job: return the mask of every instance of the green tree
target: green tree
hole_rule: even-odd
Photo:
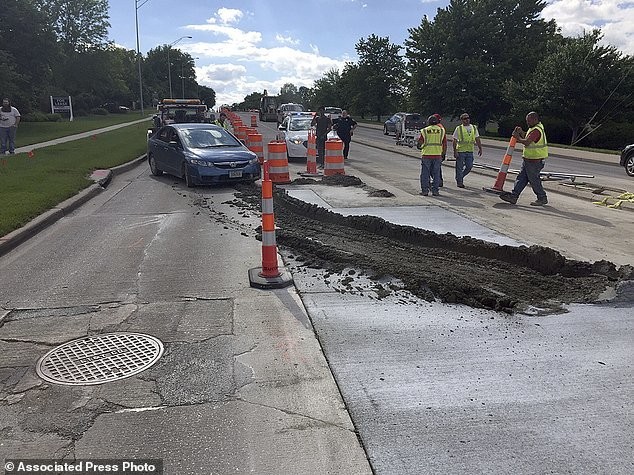
[[[464,111],[468,111],[480,127],[484,127],[487,120],[507,114],[512,105],[505,101],[502,93],[504,81],[511,79],[518,79],[531,73],[537,62],[543,58],[554,44],[552,40],[556,38],[556,25],[554,21],[545,21],[539,16],[547,2],[540,0],[452,0],[446,8],[437,10],[437,15],[433,21],[424,16],[419,27],[409,29],[410,36],[405,42],[409,73],[411,100],[422,110],[455,116]]]
[[[291,83],[286,83],[281,87],[278,99],[279,103],[296,103],[300,101],[300,97],[298,91],[297,86]]]
[[[389,37],[379,37],[373,34],[366,39],[361,38],[355,46],[359,59],[358,65],[357,78],[363,78],[363,90],[357,92],[367,104],[368,109],[380,122],[381,116],[391,112],[403,93],[403,73],[405,66],[404,61],[400,54],[401,46],[389,43]]]
[[[106,44],[108,30],[110,26],[108,12],[108,0],[36,0],[42,12],[46,12],[51,19],[52,24],[62,48],[67,54],[73,52],[82,52],[92,48],[101,47]]]
[[[20,109],[21,113],[27,113],[37,108],[38,102],[51,93],[52,69],[59,61],[59,53],[55,36],[47,16],[38,10],[37,5],[31,0],[2,0],[2,21],[0,21],[0,90],[3,96],[10,97],[15,105]]]
[[[626,119],[626,111],[630,110],[634,100],[634,58],[623,56],[615,47],[598,45],[602,37],[600,30],[595,30],[577,38],[566,38],[562,40],[559,48],[536,64],[533,74],[521,81],[509,81],[506,85],[505,93],[508,101],[513,104],[513,113],[520,116],[531,110],[535,110],[544,115],[557,118],[568,126],[571,132],[571,144],[575,144],[608,120]]]
[[[320,106],[336,106],[338,107],[341,101],[342,92],[340,88],[340,82],[341,78],[338,70],[332,69],[326,72],[323,77],[314,82],[312,98],[312,104],[315,109]]]
[[[258,110],[259,108],[261,98],[263,94],[259,92],[253,92],[245,97],[243,102],[239,106],[241,109],[246,110],[254,109]]]

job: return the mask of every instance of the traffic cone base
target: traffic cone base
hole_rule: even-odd
[[[263,267],[256,268],[253,268],[248,271],[250,286],[254,288],[266,289],[283,288],[291,285],[293,282],[292,276],[283,267],[279,269],[279,275],[276,277],[263,277]]]

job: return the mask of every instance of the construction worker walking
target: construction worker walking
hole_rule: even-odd
[[[459,188],[464,188],[464,177],[472,170],[474,161],[474,145],[477,144],[478,148],[478,156],[482,156],[482,146],[477,127],[471,124],[469,114],[465,113],[460,115],[461,124],[457,126],[453,134],[453,155],[456,160],[455,175],[456,183]]]
[[[444,127],[438,126],[439,122],[437,117],[433,115],[428,118],[428,125],[420,131],[420,135],[418,139],[418,143],[421,149],[421,172],[420,176],[421,192],[422,196],[428,196],[430,187],[430,175],[432,179],[431,188],[432,196],[439,196],[440,172],[442,157],[446,155],[447,142],[446,133]]]
[[[509,193],[503,193],[499,196],[502,200],[515,205],[526,184],[530,184],[537,199],[529,204],[536,206],[543,206],[548,203],[547,196],[541,181],[540,173],[544,166],[544,161],[548,156],[548,149],[546,136],[543,125],[540,121],[537,112],[529,112],[526,117],[528,129],[525,133],[518,125],[514,130],[512,134],[518,142],[524,144],[523,159],[523,164],[515,182],[513,190]]]

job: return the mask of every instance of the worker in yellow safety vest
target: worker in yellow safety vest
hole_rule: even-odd
[[[508,203],[515,204],[525,187],[530,184],[537,199],[529,204],[536,206],[543,206],[548,203],[547,196],[541,181],[540,173],[544,166],[544,161],[548,156],[548,149],[547,140],[543,125],[540,121],[537,112],[529,112],[526,117],[526,121],[529,129],[525,132],[518,125],[514,130],[512,135],[516,138],[517,142],[524,145],[523,158],[523,164],[515,182],[513,190],[509,193],[501,193],[500,198]]]
[[[228,130],[229,124],[229,122],[225,113],[221,111],[219,118],[214,123],[219,126],[225,128],[223,129]]]
[[[457,186],[464,189],[464,177],[472,170],[474,161],[474,144],[478,146],[478,155],[482,156],[482,146],[478,131],[477,126],[471,124],[469,114],[465,113],[460,115],[461,124],[456,127],[453,134],[453,155],[456,160],[455,175]]]
[[[446,155],[447,141],[446,132],[444,128],[439,125],[439,121],[437,117],[433,115],[428,118],[428,125],[420,131],[420,135],[418,139],[418,143],[421,150],[421,172],[420,177],[421,191],[421,195],[428,196],[430,188],[430,175],[432,180],[431,189],[433,196],[439,196],[440,170],[442,158]]]

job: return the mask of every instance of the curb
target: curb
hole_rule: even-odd
[[[566,159],[613,166],[620,167],[619,162],[619,157],[618,153],[612,154],[605,153],[606,157],[614,157],[614,160],[603,160],[558,153],[549,153],[549,156]],[[484,137],[481,137],[483,144],[491,148],[506,150],[508,145],[508,144],[501,141],[499,142],[493,139],[489,139]],[[383,130],[377,126],[364,124],[359,124],[360,126],[371,129]],[[452,142],[452,137],[448,134],[447,136],[448,142]],[[552,148],[556,148],[554,145]]]
[[[4,255],[63,217],[69,214],[86,202],[103,191],[107,186],[113,177],[135,167],[145,160],[146,156],[145,154],[131,161],[119,166],[109,169],[106,177],[93,184],[49,210],[38,216],[20,228],[11,232],[0,238],[0,256]]]

